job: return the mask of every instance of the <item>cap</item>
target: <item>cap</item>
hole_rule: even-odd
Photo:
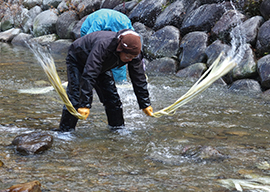
[[[126,31],[128,32],[125,32],[118,37],[119,41],[117,42],[119,42],[116,50],[119,52],[122,52],[130,54],[137,56],[141,51],[141,42],[140,37],[136,32],[130,31]]]

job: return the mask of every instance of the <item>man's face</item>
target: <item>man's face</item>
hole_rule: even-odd
[[[120,52],[119,56],[121,61],[125,63],[129,62],[137,56],[138,55],[133,55],[128,53]]]

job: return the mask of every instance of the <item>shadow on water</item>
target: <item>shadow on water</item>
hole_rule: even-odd
[[[175,115],[156,119],[145,116],[139,108],[131,86],[119,86],[119,93],[122,99],[127,127],[125,131],[113,133],[107,129],[106,117],[103,107],[95,96],[90,116],[87,121],[79,121],[78,128],[75,132],[62,134],[51,132],[50,129],[58,127],[62,106],[57,95],[54,91],[38,95],[18,93],[18,90],[48,86],[47,78],[31,52],[24,48],[14,47],[0,43],[1,54],[0,63],[0,122],[0,158],[6,166],[0,168],[0,189],[8,188],[12,185],[37,179],[41,182],[43,191],[189,191],[224,191],[226,188],[216,181],[221,178],[244,178],[243,173],[252,173],[264,176],[268,176],[270,167],[261,168],[260,164],[269,162],[269,121],[270,117],[269,100],[260,96],[232,93],[223,85],[215,83],[195,99],[178,109]],[[159,110],[171,104],[188,90],[194,82],[190,82],[171,76],[149,76],[149,89],[154,110]],[[51,149],[42,154],[31,156],[20,156],[9,145],[16,135],[33,131],[47,132],[54,136],[54,143]],[[204,147],[211,147],[227,158],[222,159],[204,156],[200,150]],[[61,79],[65,82],[65,58],[56,58],[56,64]]]

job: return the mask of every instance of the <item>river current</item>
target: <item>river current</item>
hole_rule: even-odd
[[[166,116],[158,118],[152,118],[145,115],[139,108],[131,86],[128,84],[117,87],[123,103],[126,130],[118,132],[110,132],[107,126],[105,111],[95,95],[89,118],[85,121],[80,120],[76,131],[71,133],[56,133],[49,130],[58,127],[62,109],[62,104],[59,100],[57,93],[53,90],[43,94],[20,93],[19,90],[32,89],[50,86],[43,70],[30,50],[22,47],[14,47],[5,43],[0,43],[0,160],[5,164],[0,169],[0,190],[16,184],[35,180],[39,180],[42,185],[42,191],[53,191],[57,192],[68,191],[74,192],[97,191],[217,191],[234,190],[233,186],[226,186],[219,180],[226,179],[245,179],[253,175],[268,178],[269,174],[270,149],[269,145],[270,103],[268,96],[239,92],[230,92],[225,84],[215,83],[204,92],[190,102],[179,108],[173,116]],[[159,110],[173,103],[181,96],[186,93],[196,80],[178,78],[173,75],[148,76],[150,97],[154,111]],[[10,144],[17,135],[34,131],[45,132],[54,136],[54,142],[52,148],[41,154],[26,156],[19,155]],[[196,154],[200,153],[199,147],[211,147],[224,155],[225,159],[209,158],[203,158]],[[66,79],[65,55],[53,55],[59,75],[64,83]],[[193,148],[195,153],[184,156],[183,152],[188,148]]]

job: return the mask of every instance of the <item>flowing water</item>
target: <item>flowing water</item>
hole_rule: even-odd
[[[176,114],[159,118],[146,117],[139,108],[132,90],[131,86],[119,86],[119,93],[122,99],[127,130],[119,132],[110,132],[107,127],[105,112],[96,95],[92,107],[89,118],[85,121],[80,120],[76,131],[72,133],[56,133],[49,130],[58,127],[62,107],[57,94],[53,91],[43,94],[35,94],[19,93],[18,90],[23,89],[46,87],[47,78],[41,67],[32,53],[27,48],[15,47],[0,42],[0,159],[5,165],[0,168],[0,189],[7,188],[15,184],[36,180],[40,181],[42,185],[42,191],[54,191],[58,192],[67,191],[77,192],[94,191],[224,191],[228,188],[220,183],[218,179],[243,179],[245,175],[250,173],[265,177],[269,176],[270,166],[266,166],[270,160],[269,134],[270,112],[270,105],[269,98],[259,95],[229,92],[226,86],[218,83],[214,84],[196,98],[177,110]],[[186,79],[182,79],[171,76],[148,76],[149,88],[154,112],[171,104],[188,91],[194,82]],[[26,156],[20,156],[10,144],[16,135],[34,131],[45,132],[54,136],[54,142],[52,148],[42,154]],[[214,158],[204,158],[198,155],[200,146],[209,146],[217,150],[226,157],[222,159]],[[53,55],[61,80],[66,81],[65,56]],[[190,148],[194,150],[184,157],[183,152]]]

